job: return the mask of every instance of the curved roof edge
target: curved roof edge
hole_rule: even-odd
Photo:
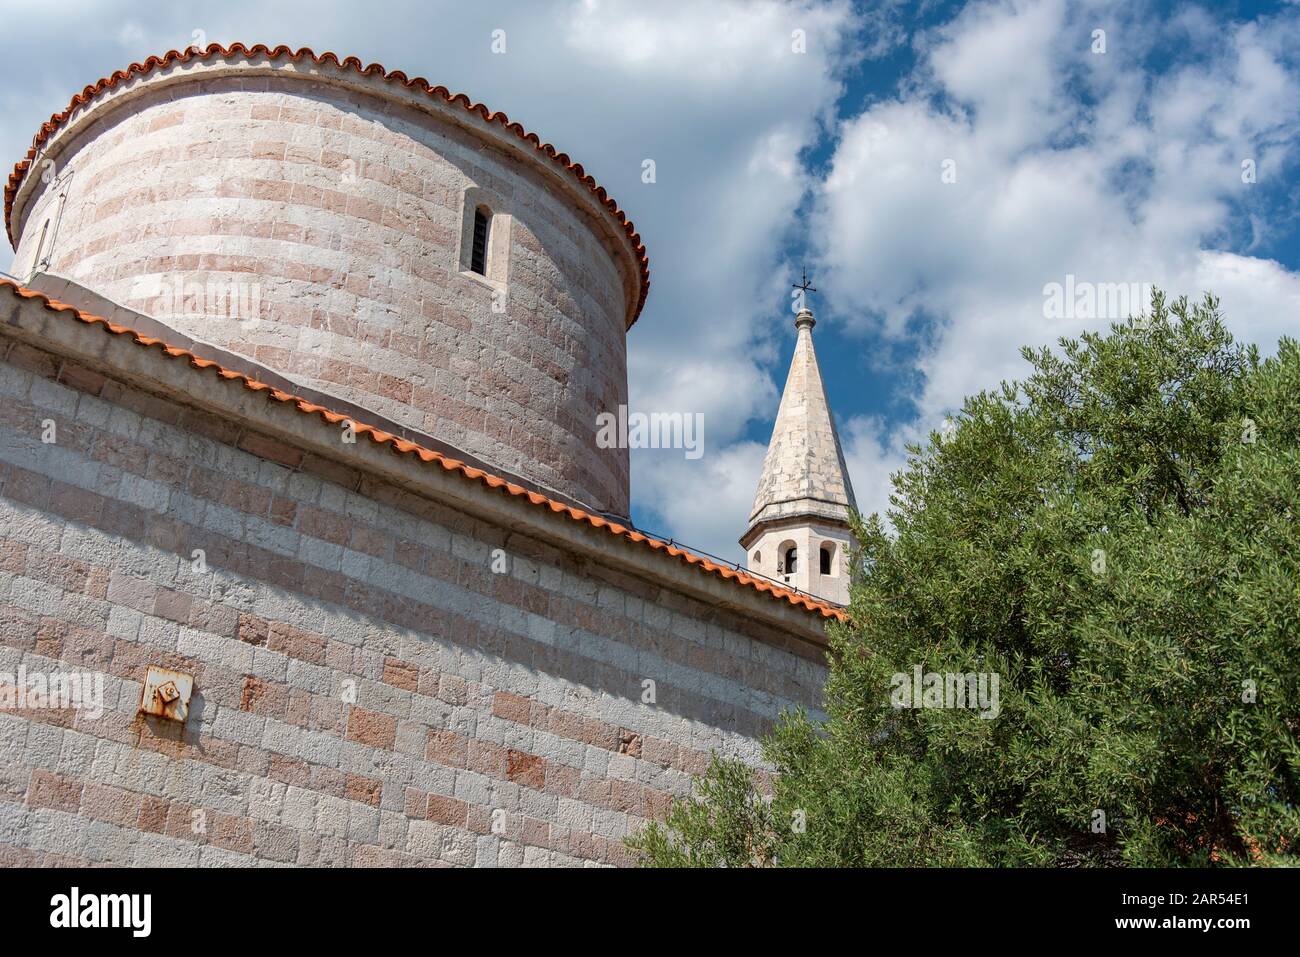
[[[333,425],[352,421],[354,434],[367,436],[375,444],[388,446],[393,453],[415,457],[424,464],[439,467],[485,487],[520,499],[557,517],[594,527],[695,567],[702,573],[716,576],[823,618],[848,621],[847,612],[841,607],[792,591],[727,565],[723,565],[619,523],[566,504],[520,486],[488,472],[399,437],[324,406],[313,403],[187,351],[98,316],[86,314],[79,309],[11,281],[0,279],[0,287],[16,298],[37,301],[48,310],[89,325],[97,325],[110,335],[129,337],[132,342],[151,351],[159,358],[188,362],[194,369],[212,370],[219,382],[265,394],[270,400],[286,404],[303,414]]]
[[[11,221],[13,206],[20,187],[39,155],[42,146],[82,108],[119,84],[175,64],[218,57],[225,59],[265,57],[269,61],[309,61],[316,66],[332,65],[340,69],[349,69],[361,76],[377,76],[384,82],[398,84],[478,115],[485,122],[498,124],[532,146],[541,155],[589,189],[627,235],[640,270],[640,293],[626,327],[630,328],[640,316],[649,292],[649,268],[647,251],[633,223],[606,190],[577,163],[504,114],[472,101],[463,93],[452,94],[445,86],[432,86],[423,77],[409,78],[401,71],[389,71],[377,62],[365,66],[356,56],[342,59],[330,51],[318,55],[306,47],[293,50],[284,44],[271,48],[263,44],[249,46],[236,42],[228,48],[214,42],[203,49],[172,50],[160,57],[152,56],[87,86],[72,98],[68,107],[45,122],[34,137],[25,157],[16,164],[4,188],[4,217],[6,230],[11,246],[16,246]]]

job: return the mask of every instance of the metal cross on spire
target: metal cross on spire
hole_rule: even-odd
[[[815,292],[818,290],[811,285],[806,273],[806,266],[802,270],[802,283],[792,284],[792,288],[800,291],[795,296],[800,311],[807,309],[806,297],[807,291]]]

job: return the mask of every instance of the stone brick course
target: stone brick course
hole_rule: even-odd
[[[57,180],[23,203],[14,270],[25,276],[35,268],[42,241],[48,267],[125,306],[150,314],[198,339],[255,359],[310,387],[331,392],[594,508],[628,514],[628,451],[596,447],[596,414],[627,402],[625,327],[640,268],[600,221],[557,192],[544,167],[491,148],[469,131],[392,96],[383,87],[364,93],[322,76],[241,77],[238,65],[210,63],[192,82],[140,89],[126,111],[98,103],[61,135]],[[462,263],[465,205],[488,203],[502,235],[492,241],[501,274],[490,282],[466,273]],[[232,317],[230,302],[255,300],[256,318]],[[222,291],[195,302],[184,287],[209,288]]]
[[[713,750],[759,762],[755,737],[791,703],[815,709],[824,672],[819,654],[762,625],[443,506],[333,462],[276,448],[249,432],[0,338],[0,671],[94,670],[105,674],[105,714],[32,709],[0,713],[0,860],[189,865],[565,865],[629,863],[621,839],[685,793]],[[144,671],[150,663],[194,673],[196,693],[185,729],[135,716]],[[508,556],[507,574],[491,572],[494,548]],[[57,443],[40,442],[46,419],[58,423]],[[655,704],[641,703],[646,679],[655,682]],[[203,549],[206,571],[195,570],[194,550]]]

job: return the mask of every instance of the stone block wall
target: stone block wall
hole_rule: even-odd
[[[338,71],[305,77],[296,65],[234,60],[191,64],[141,78],[82,109],[48,146],[50,165],[29,176],[15,211],[16,273],[53,272],[206,342],[240,353],[313,388],[329,392],[596,509],[629,514],[629,453],[596,445],[596,415],[627,403],[626,329],[640,271],[622,231],[567,172],[557,179],[549,159],[511,155],[432,110],[434,101],[398,86]],[[489,280],[468,272],[465,237],[479,202],[494,211]]]
[[[853,540],[845,525],[804,518],[764,525],[756,537],[749,540],[747,568],[788,586],[841,605],[848,605],[850,598],[851,566],[850,557]],[[797,548],[796,570],[792,573],[782,567],[783,547],[791,544]],[[828,546],[832,554],[830,575],[821,574],[820,555],[823,546]]]
[[[21,343],[0,338],[0,672],[95,672],[105,675],[104,711],[10,709],[0,714],[0,864],[103,863],[138,865],[567,865],[628,863],[621,839],[686,791],[714,750],[758,762],[757,737],[786,705],[801,704],[816,713],[824,670],[819,650],[768,627],[510,532],[206,413],[144,393]],[[136,715],[144,672],[151,663],[193,673],[196,692],[184,727]],[[647,681],[654,681],[654,704],[642,703]]]

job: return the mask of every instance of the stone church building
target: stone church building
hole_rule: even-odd
[[[635,530],[630,521],[628,450],[597,445],[596,415],[627,403],[626,340],[650,288],[647,254],[625,213],[580,166],[504,116],[422,80],[308,50],[210,46],[148,59],[86,88],[39,130],[3,194],[15,280],[0,279],[0,865],[573,865],[629,863],[622,839],[685,795],[714,752],[760,762],[757,738],[790,706],[819,711],[827,624],[846,616],[851,489],[812,347],[812,313],[798,314],[796,352],[743,544],[749,568],[731,567]]]

